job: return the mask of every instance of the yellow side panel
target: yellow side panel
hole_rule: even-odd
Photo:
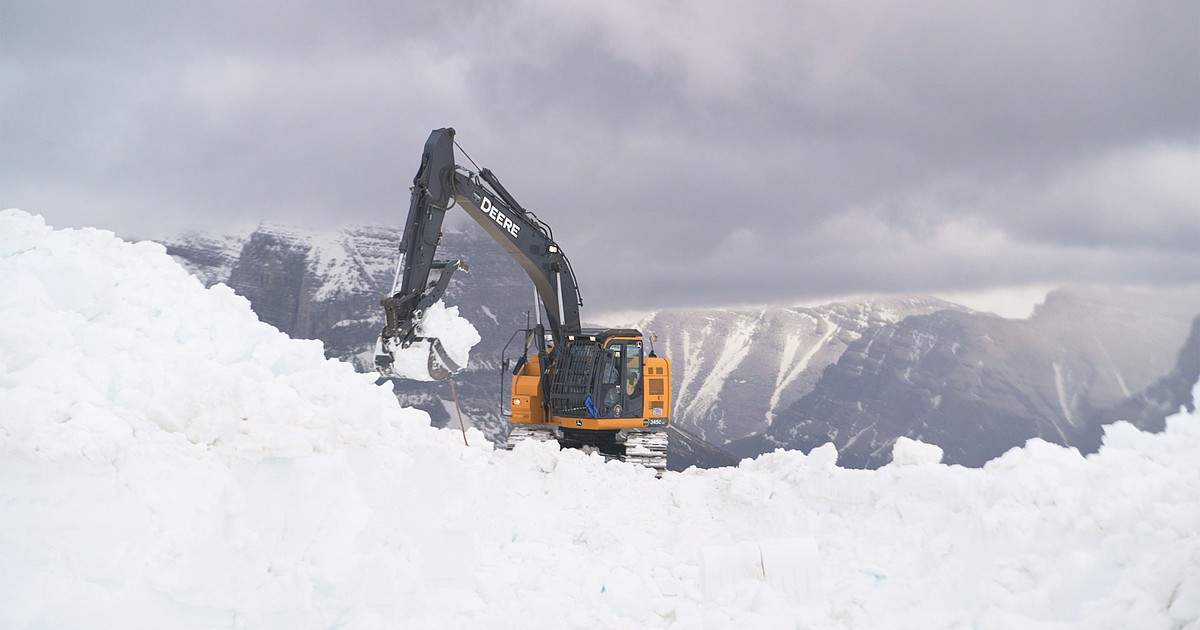
[[[672,394],[670,364],[669,359],[662,357],[646,357],[645,362],[645,380],[644,417],[651,419],[671,418]]]
[[[542,424],[546,422],[541,381],[539,377],[538,359],[535,355],[529,360],[520,373],[513,377],[511,408],[512,413],[511,422],[518,424]]]

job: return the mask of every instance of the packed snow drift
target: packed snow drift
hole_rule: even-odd
[[[477,434],[466,448],[459,434],[430,428],[424,412],[400,408],[389,390],[343,364],[325,359],[319,342],[292,340],[256,319],[247,302],[222,285],[207,290],[152,243],[127,243],[102,230],[52,230],[38,217],[11,210],[0,213],[0,627],[335,627],[1028,628],[1195,627],[1200,616],[1200,419],[1195,413],[1174,415],[1162,434],[1145,434],[1124,423],[1109,427],[1102,450],[1089,458],[1036,439],[979,469],[942,466],[938,448],[910,441],[897,443],[895,463],[875,471],[839,469],[831,445],[810,453],[776,452],[732,468],[664,474],[539,442],[496,452]]]

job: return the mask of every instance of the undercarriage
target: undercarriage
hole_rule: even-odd
[[[543,426],[520,425],[512,427],[505,448],[511,451],[519,442],[556,440],[562,448],[573,448],[601,454],[607,459],[629,462],[653,469],[660,478],[665,469],[668,438],[664,430],[643,430],[629,429],[617,431],[585,431]]]

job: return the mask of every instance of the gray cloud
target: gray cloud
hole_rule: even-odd
[[[452,124],[472,158],[496,171],[522,202],[552,224],[581,277],[589,306],[605,309],[787,302],[828,294],[911,291],[933,292],[1092,281],[1178,286],[1200,282],[1200,15],[1192,3],[806,3],[684,3],[606,2],[584,7],[532,0],[496,3],[206,3],[186,9],[169,3],[59,3],[7,1],[0,11],[0,203],[44,214],[54,226],[97,225],[128,236],[161,236],[185,228],[224,230],[268,219],[313,227],[404,219],[408,187],[429,129]]]

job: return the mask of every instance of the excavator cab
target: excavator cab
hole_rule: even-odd
[[[551,415],[565,418],[600,419],[641,417],[642,410],[640,396],[635,396],[630,384],[638,381],[642,354],[640,333],[633,330],[596,330],[577,335],[568,335],[564,347],[554,352],[549,381],[549,402]]]
[[[600,359],[599,380],[597,390],[599,403],[596,415],[603,418],[625,418],[640,417],[643,411],[641,402],[640,375],[642,356],[642,340],[614,339],[606,342]]]
[[[647,354],[642,334],[634,329],[589,330],[567,337],[554,351],[544,356],[551,366],[543,374],[540,356],[529,356],[513,376],[511,405],[514,428],[509,437],[508,448],[521,441],[557,439],[564,446],[597,450],[606,456],[638,462],[661,471],[666,466],[666,428],[669,424],[670,402],[670,372],[668,359]]]

